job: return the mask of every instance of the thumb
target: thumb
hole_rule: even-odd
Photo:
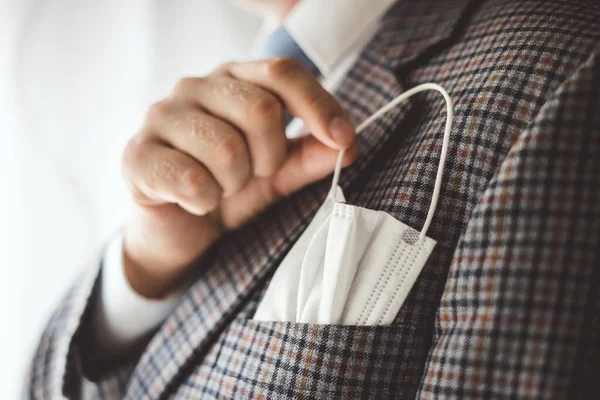
[[[272,183],[274,191],[280,195],[287,196],[310,184],[322,179],[329,175],[334,171],[339,151],[331,148],[318,141],[314,136],[307,136],[300,139],[293,141],[287,160],[277,173],[273,177]],[[358,142],[356,142],[346,151],[343,162],[344,167],[349,165],[357,159],[358,155]]]

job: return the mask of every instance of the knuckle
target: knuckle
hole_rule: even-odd
[[[192,168],[187,168],[182,174],[180,179],[185,191],[185,193],[192,197],[207,197],[207,195],[210,195],[211,189],[211,184],[210,180],[207,175],[196,169]]]
[[[133,138],[129,140],[123,151],[122,156],[122,171],[124,175],[130,170],[132,166],[139,164],[142,160],[143,152],[140,138],[138,136],[134,136]]]
[[[225,168],[229,168],[235,165],[244,156],[245,148],[245,142],[238,134],[227,134],[221,139],[216,148],[216,153],[220,164]]]
[[[284,77],[290,75],[294,74],[302,70],[302,66],[299,62],[294,59],[286,57],[281,57],[283,58],[278,58],[267,60],[265,66],[265,74],[270,78],[276,79]]]
[[[268,95],[262,95],[257,98],[249,109],[249,117],[253,121],[264,125],[264,122],[279,121],[283,114],[283,106],[275,97]]]
[[[178,80],[174,86],[173,91],[175,94],[188,92],[202,82],[204,78],[198,77],[185,77]]]
[[[219,65],[213,70],[212,74],[214,74],[218,75],[227,73],[236,63],[232,62],[224,62]]]
[[[146,119],[147,121],[151,121],[164,118],[171,113],[172,109],[172,105],[168,100],[164,99],[154,103],[150,106],[147,112]]]

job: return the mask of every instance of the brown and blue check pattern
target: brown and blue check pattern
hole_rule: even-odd
[[[600,302],[600,7],[595,1],[469,1],[399,0],[386,17],[379,32],[336,94],[356,124],[406,89],[429,80],[444,86],[455,101],[455,120],[438,210],[428,233],[438,243],[392,326],[365,327],[254,321],[250,320],[279,262],[305,228],[327,193],[328,180],[311,186],[276,205],[246,227],[225,237],[202,264],[197,281],[174,313],[150,341],[143,353],[91,380],[83,376],[81,366],[90,355],[81,338],[94,292],[97,266],[82,278],[52,317],[33,361],[26,394],[33,399],[77,398],[126,399],[244,399],[301,398],[305,399],[514,398],[557,399],[600,398],[600,388],[595,379],[599,370]],[[418,230],[424,223],[434,183],[444,123],[444,103],[436,93],[419,95],[381,119],[362,135],[360,161],[343,172],[341,183],[350,203],[387,212]]]

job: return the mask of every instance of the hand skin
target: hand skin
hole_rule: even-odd
[[[129,142],[124,152],[122,167],[123,175],[134,198],[134,209],[124,234],[124,263],[125,273],[133,289],[146,298],[159,299],[170,294],[192,261],[198,258],[225,232],[239,227],[275,202],[332,173],[339,149],[347,149],[344,165],[348,165],[356,159],[358,152],[354,129],[339,104],[304,67],[292,59],[281,58],[247,63],[229,63],[221,66],[208,76],[197,78],[185,78],[178,82],[170,96],[151,106],[141,130]],[[292,141],[285,138],[285,110],[304,121],[312,135]]]

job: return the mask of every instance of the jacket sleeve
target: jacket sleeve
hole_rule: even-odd
[[[553,399],[600,398],[596,375],[599,367],[600,305],[599,277],[600,267],[600,56],[596,52],[566,81],[552,94],[528,128],[521,133],[477,204],[453,257],[446,285],[436,318],[436,333],[419,389],[417,398],[534,398]]]
[[[94,350],[84,344],[89,333],[85,333],[90,324],[89,311],[92,306],[98,290],[102,260],[101,256],[95,256],[86,271],[75,282],[51,317],[40,340],[26,379],[25,398],[36,399],[86,399],[97,398],[118,399],[122,398],[128,381],[136,361],[132,358],[104,371],[99,377],[90,380],[84,372],[84,366],[97,357],[89,352]]]

